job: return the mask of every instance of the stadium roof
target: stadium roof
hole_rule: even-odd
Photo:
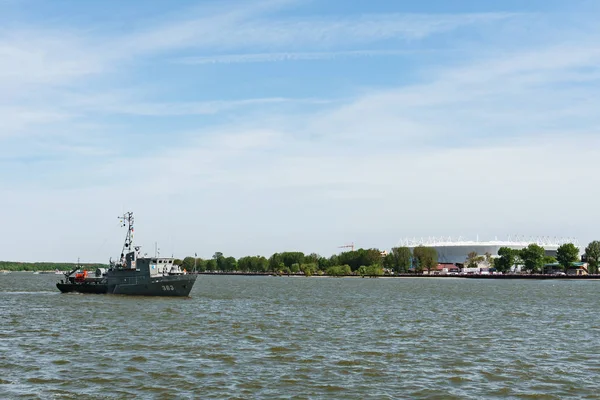
[[[578,247],[578,242],[576,238],[564,238],[544,236],[540,237],[532,237],[516,236],[513,238],[510,237],[506,240],[481,241],[477,240],[465,240],[461,237],[454,239],[451,237],[439,237],[413,238],[401,239],[398,244],[400,246],[410,247],[425,246],[435,247],[452,246],[456,247],[461,246],[486,246],[525,247],[533,243],[545,247],[557,247],[566,243],[572,243]]]

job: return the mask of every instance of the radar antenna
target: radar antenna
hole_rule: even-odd
[[[133,227],[134,221],[133,212],[126,212],[123,216],[118,218],[121,222],[121,227],[127,227],[127,231],[122,251],[121,258],[123,258],[125,254],[126,250],[131,251],[133,247],[134,225]]]

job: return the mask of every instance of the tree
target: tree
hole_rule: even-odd
[[[296,274],[296,273],[300,272],[300,264],[296,263],[295,263],[291,265],[289,269],[292,274]]]
[[[419,274],[423,272],[423,268],[420,262],[420,260],[414,253],[412,259],[412,264],[413,272],[417,274]]]
[[[302,264],[304,261],[304,257],[305,259],[304,253],[300,252],[282,252],[284,253],[280,253],[281,259],[285,266],[289,268],[294,264]]]
[[[305,263],[300,266],[300,269],[303,274],[308,277],[314,275],[317,271],[319,266],[315,263]]]
[[[535,273],[540,272],[543,268],[544,264],[545,250],[541,246],[532,243],[525,248],[521,249],[519,253],[524,265],[526,270],[530,271],[530,273]]]
[[[478,264],[482,262],[486,259],[485,258],[484,256],[480,256],[474,251],[472,252],[471,252],[467,255],[466,264],[468,268],[476,268],[480,265]]]
[[[330,263],[330,259],[329,259],[325,257],[319,257],[318,261],[317,262],[317,270],[321,270],[324,271],[333,264]]]
[[[237,262],[238,269],[243,272],[247,272],[251,271],[251,258],[249,257],[241,257]]]
[[[544,263],[545,265],[549,264],[553,264],[557,263],[557,259],[555,257],[551,256],[545,256],[544,259]]]
[[[359,275],[362,277],[367,276],[374,277],[383,275],[383,270],[379,265],[373,264],[375,265],[365,266],[364,265],[358,268],[357,273]]]
[[[585,254],[586,260],[589,265],[589,273],[593,274],[597,274],[598,272],[600,261],[600,241],[593,241],[588,244],[585,250]]]
[[[224,260],[224,266],[226,271],[235,271],[238,269],[237,262],[235,258],[230,256],[231,257],[226,257]]]
[[[318,263],[318,262],[321,257],[316,253],[312,253],[306,256],[305,255],[303,262],[307,264],[311,264],[314,263],[314,264]]]
[[[421,271],[425,269],[430,273],[431,269],[436,267],[438,264],[437,256],[437,252],[434,248],[430,247],[420,246],[416,246],[413,251],[413,255],[417,262],[418,267]]]
[[[328,265],[320,266],[322,270],[325,270],[327,267],[332,266],[340,265],[340,259],[339,255],[335,254],[333,254],[328,260]]]
[[[383,270],[379,265],[375,264],[368,267],[367,268],[367,274],[370,276],[374,277],[383,275]]]
[[[514,266],[516,261],[516,251],[510,248],[506,247],[502,247],[498,249],[498,254],[499,258],[495,259],[494,266],[499,272],[506,272],[510,271],[510,268]]]
[[[201,258],[196,258],[196,271],[200,272],[204,272],[205,270],[206,265],[205,261]],[[193,267],[192,268],[193,270]]]
[[[215,269],[222,272],[226,272],[227,270],[227,266],[225,260],[225,258],[222,252],[215,252],[212,258],[215,262]]]
[[[283,259],[280,253],[275,253],[269,258],[268,262],[269,266],[269,271],[274,272],[276,272],[280,270],[280,265],[283,264]]]
[[[217,269],[217,264],[215,259],[208,259],[210,260],[205,260],[204,265],[204,270],[209,271],[216,271]]]
[[[361,248],[355,251],[350,251],[341,253],[338,257],[338,263],[342,265],[348,265],[351,267],[352,271],[356,271],[361,265],[368,266],[380,263],[382,258],[380,250],[376,249],[363,249]]]
[[[404,273],[409,271],[412,264],[412,255],[410,249],[407,247],[396,247],[391,249],[391,254],[393,255],[394,263],[394,270],[398,273]]]
[[[557,252],[556,258],[558,262],[563,268],[565,272],[570,268],[572,263],[578,261],[579,257],[579,249],[572,243],[566,243],[558,247]]]
[[[493,267],[494,260],[491,253],[489,252],[484,253],[485,261],[488,265],[489,267]]]
[[[363,254],[364,260],[367,266],[377,265],[381,264],[382,260],[382,252],[378,249],[377,249],[371,248],[373,249],[369,249],[365,250]]]
[[[325,272],[328,276],[343,276],[352,275],[352,271],[349,265],[339,265],[337,266],[332,266],[328,268]]]
[[[240,258],[237,262],[237,269],[242,271],[257,272],[266,272],[270,269],[269,262],[265,257],[259,256],[248,256]],[[278,270],[272,272],[277,272],[279,269]]]
[[[217,268],[218,270],[224,272],[229,272],[229,265],[227,262],[227,258],[223,256],[220,256],[217,260],[216,258]]]
[[[394,257],[392,253],[388,253],[383,259],[383,264],[384,268],[389,269],[395,269],[394,260],[395,262]]]
[[[252,270],[256,272],[267,272],[269,267],[269,263],[267,259],[263,256],[256,256],[252,258]]]
[[[183,269],[185,269],[188,271],[192,271],[194,267],[195,259],[194,257],[185,257],[183,260],[181,265]]]

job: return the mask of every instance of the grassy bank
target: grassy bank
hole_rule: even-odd
[[[63,271],[72,270],[78,264],[74,263],[66,263],[44,262],[27,263],[27,262],[0,261],[0,271],[53,271],[57,270]],[[94,270],[98,268],[107,268],[108,265],[97,263],[84,263],[79,265],[86,270]]]

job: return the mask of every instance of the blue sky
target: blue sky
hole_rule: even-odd
[[[80,1],[0,0],[0,209],[2,213],[0,259],[32,261],[104,261],[119,254],[123,234],[115,217],[128,209],[136,212],[136,241],[152,253],[155,241],[165,254],[211,256],[216,250],[236,257],[294,250],[331,255],[343,244],[389,249],[406,237],[448,236],[487,239],[512,235],[577,237],[581,245],[598,238],[600,127],[600,29],[597,25],[600,7],[595,1],[327,1],[293,0],[237,1]]]

